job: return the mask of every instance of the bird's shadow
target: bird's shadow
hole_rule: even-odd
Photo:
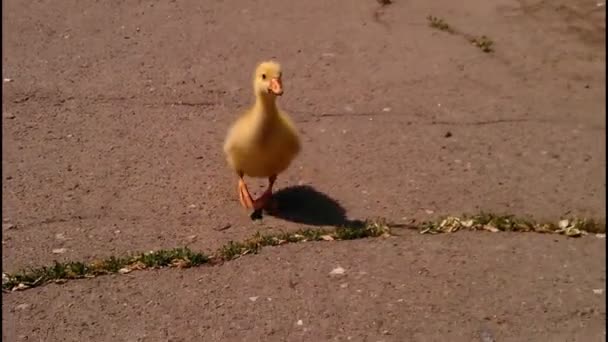
[[[335,200],[310,186],[292,186],[280,190],[274,193],[272,197],[273,201],[277,205],[276,209],[266,214],[274,217],[288,221],[309,225],[320,226],[331,226],[360,227],[364,225],[363,221],[347,219],[346,210]]]

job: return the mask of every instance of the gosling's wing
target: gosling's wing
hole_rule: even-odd
[[[299,137],[298,131],[292,120],[289,115],[285,111],[280,111],[280,117],[283,129],[282,130],[282,135],[285,142],[290,148],[293,153],[298,153],[301,149],[301,143]]]

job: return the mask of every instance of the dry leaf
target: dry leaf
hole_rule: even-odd
[[[141,270],[146,268],[145,264],[140,261],[138,261],[128,266],[129,269],[132,270]]]
[[[579,229],[572,227],[565,229],[565,235],[569,237],[577,237],[583,235],[583,234]]]
[[[322,235],[321,238],[322,240],[329,241],[334,241],[334,238],[330,235]]]
[[[121,274],[126,274],[131,272],[132,270],[126,267],[124,268],[119,269],[118,273],[119,272]]]
[[[466,228],[471,228],[473,226],[474,222],[472,219],[468,219],[470,220],[462,221],[461,222],[462,226]]]
[[[455,217],[448,217],[442,221],[439,226],[441,228],[446,231],[451,233],[455,232],[461,228],[461,222],[459,218]]]
[[[21,283],[16,286],[12,288],[12,291],[19,291],[24,290],[29,288],[29,286],[22,283]]]
[[[171,262],[172,266],[180,268],[186,268],[190,267],[190,263],[188,260],[180,259],[176,259]]]
[[[499,232],[499,229],[493,226],[489,225],[485,225],[484,224],[483,229],[494,233]]]

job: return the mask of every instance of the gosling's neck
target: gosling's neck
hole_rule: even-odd
[[[276,103],[276,96],[270,94],[256,93],[256,99],[254,107],[256,113],[263,115],[276,115],[278,111]]]

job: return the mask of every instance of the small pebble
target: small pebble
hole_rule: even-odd
[[[19,310],[25,310],[30,308],[31,306],[32,305],[28,304],[22,303],[24,304],[20,304],[16,306],[16,309]]]
[[[58,240],[62,241],[66,240],[65,235],[63,233],[59,233],[55,235],[55,239]]]
[[[299,326],[302,326],[303,325],[303,321],[302,320],[298,320],[296,324]]]
[[[5,78],[3,79],[4,83],[14,82],[13,81],[13,79],[9,78]]]
[[[593,289],[593,293],[597,295],[599,295],[603,294],[604,290],[602,289]]]
[[[232,225],[230,224],[226,224],[222,226],[214,230],[220,231],[223,231],[228,229],[231,228]]]
[[[15,227],[15,225],[11,223],[3,223],[2,225],[2,229],[4,230],[8,230],[16,228]]]
[[[260,297],[257,296],[253,296],[255,297],[249,297],[249,300],[253,302],[258,301],[256,300]]]
[[[328,274],[333,275],[341,275],[345,274],[345,269],[339,266],[335,268]]]
[[[384,107],[383,110],[383,112],[390,112],[391,110],[391,108],[389,107]]]
[[[480,332],[480,337],[482,342],[494,342],[496,341],[492,333],[488,330],[485,330],[485,329]]]
[[[600,233],[596,234],[596,237],[599,238],[605,238],[606,236],[607,235],[603,233]]]
[[[59,248],[57,249],[53,249],[52,252],[54,254],[62,254],[66,252],[68,250],[65,248]]]

